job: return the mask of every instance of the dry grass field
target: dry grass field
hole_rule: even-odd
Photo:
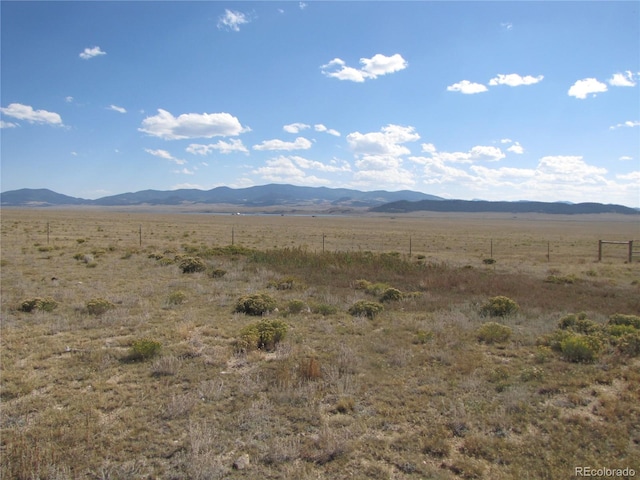
[[[229,478],[336,479],[555,479],[575,477],[575,467],[632,469],[640,476],[640,273],[640,260],[628,264],[625,245],[605,245],[603,261],[596,263],[598,240],[635,240],[640,247],[638,218],[618,216],[579,216],[422,214],[410,217],[366,216],[220,215],[79,209],[3,209],[1,231],[1,290],[0,479],[206,479]]]

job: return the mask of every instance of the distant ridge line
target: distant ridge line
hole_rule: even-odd
[[[401,214],[421,211],[474,213],[479,212],[570,214],[612,213],[630,215],[640,215],[640,210],[620,205],[589,202],[576,204],[560,202],[518,201],[451,200],[419,192],[407,190],[392,192],[382,190],[372,191],[362,191],[343,188],[307,187],[284,184],[270,184],[236,189],[224,186],[209,190],[185,189],[164,191],[158,190],[145,190],[102,197],[94,200],[78,198],[57,193],[48,189],[21,189],[0,193],[0,205],[5,206],[23,207],[88,206],[175,206],[224,204],[250,208],[278,207],[359,208],[378,213]]]

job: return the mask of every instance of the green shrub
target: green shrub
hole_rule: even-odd
[[[213,268],[208,271],[208,276],[211,278],[221,278],[226,275],[227,271],[223,269],[217,268]]]
[[[560,349],[564,358],[570,362],[581,363],[590,363],[596,360],[601,347],[599,340],[594,337],[586,335],[571,335],[560,342]]]
[[[618,314],[614,314],[609,317],[607,324],[610,325],[623,325],[630,326],[640,331],[640,316],[632,315]]]
[[[492,258],[485,258],[484,260],[483,258],[483,263],[487,265],[491,265],[496,263],[496,260]]]
[[[433,332],[430,331],[418,330],[415,334],[413,341],[414,344],[425,344],[432,340],[434,336]]]
[[[626,334],[620,337],[618,341],[617,347],[617,351],[622,354],[634,357],[640,356],[640,331],[634,331],[636,332]]]
[[[35,310],[50,312],[54,310],[59,304],[52,298],[48,297],[43,298],[37,297],[35,298],[26,300],[21,303],[19,310],[23,312],[31,312]]]
[[[149,359],[155,356],[159,353],[162,346],[160,342],[156,341],[146,338],[142,339],[136,340],[131,344],[129,359],[132,360],[144,360]]]
[[[295,299],[290,301],[289,301],[287,305],[287,311],[292,314],[296,314],[301,312],[305,309],[306,305],[305,302]]]
[[[558,324],[558,327],[563,330],[571,330],[575,332],[584,334],[586,335],[595,333],[600,330],[600,326],[595,322],[586,318],[586,313],[582,312],[578,314],[570,314],[561,318]]]
[[[574,336],[573,332],[566,330],[559,329],[549,334],[546,334],[538,338],[536,342],[537,345],[547,347],[556,352],[562,352],[561,346],[563,341],[570,337]]]
[[[183,273],[193,273],[205,271],[207,267],[206,263],[200,258],[196,257],[184,257],[179,261],[179,266]]]
[[[240,332],[240,338],[236,343],[236,349],[242,351],[247,351],[257,349],[269,351],[274,350],[276,344],[284,339],[288,329],[288,325],[281,320],[273,319],[264,319],[244,327]]]
[[[574,275],[561,276],[555,275],[550,275],[545,278],[544,282],[548,283],[557,284],[572,284],[577,283],[579,279]]]
[[[385,290],[380,298],[380,302],[398,301],[402,299],[403,295],[401,291],[395,288],[391,287]]]
[[[244,313],[250,315],[259,316],[275,310],[277,304],[275,299],[267,294],[263,293],[258,293],[244,296],[239,298],[236,303],[235,312]]]
[[[631,325],[608,325],[606,331],[611,337],[620,337],[624,335],[634,333],[639,331]]]
[[[348,310],[348,313],[354,316],[365,316],[368,318],[373,319],[377,315],[384,310],[384,306],[380,303],[361,300],[352,305]]]
[[[182,304],[186,301],[187,297],[187,295],[184,291],[180,290],[176,290],[178,291],[171,292],[168,297],[167,300],[167,304],[172,305],[178,305]]]
[[[115,308],[115,305],[109,301],[103,298],[96,298],[91,300],[86,303],[86,309],[89,314],[94,315],[100,315],[106,312],[111,309]]]
[[[510,327],[494,322],[486,322],[477,330],[477,337],[479,341],[489,344],[498,343],[505,343],[511,337],[512,331]]]
[[[320,314],[324,316],[335,314],[337,313],[338,309],[333,305],[328,304],[324,303],[319,303],[321,304],[314,304],[311,308],[312,312]]]
[[[517,303],[511,299],[505,296],[497,296],[491,298],[481,307],[480,312],[481,316],[504,317],[515,313],[520,309]]]

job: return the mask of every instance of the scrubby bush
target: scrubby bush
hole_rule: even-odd
[[[379,301],[383,303],[393,301],[398,301],[402,299],[403,295],[401,291],[395,288],[392,287],[385,289]]]
[[[272,311],[276,308],[277,304],[276,299],[265,293],[259,293],[257,294],[251,294],[239,298],[236,303],[235,312],[248,314],[249,315],[259,316]]]
[[[219,268],[213,268],[208,271],[208,276],[211,278],[221,278],[226,275],[227,271],[223,269]]]
[[[432,340],[434,336],[433,332],[430,331],[418,330],[415,334],[413,341],[414,344],[425,344]]]
[[[313,313],[317,313],[322,315],[324,316],[331,315],[337,313],[338,310],[336,306],[324,303],[319,303],[321,304],[316,304],[312,305],[311,310]]]
[[[184,257],[179,261],[179,266],[183,273],[192,273],[201,272],[206,270],[207,266],[205,262],[201,258],[197,257]]]
[[[287,311],[292,314],[296,314],[301,312],[305,309],[306,305],[305,302],[295,299],[290,301],[289,301],[287,305]]]
[[[180,290],[176,290],[178,291],[171,292],[168,297],[167,300],[167,304],[172,305],[178,305],[182,304],[186,301],[187,297],[187,295],[184,291]]]
[[[630,326],[640,331],[640,316],[632,315],[618,314],[614,314],[609,317],[607,324],[610,325],[621,325]]]
[[[505,296],[497,296],[489,299],[486,303],[481,306],[480,313],[482,316],[503,317],[516,313],[519,309],[518,304],[513,300]]]
[[[284,339],[288,330],[288,325],[281,320],[273,319],[263,319],[263,320],[253,323],[243,328],[240,332],[240,337],[236,344],[236,350],[243,351],[247,351],[256,349],[270,351],[274,350],[276,344]]]
[[[558,324],[558,327],[563,330],[569,330],[587,335],[596,333],[600,328],[599,324],[593,321],[588,319],[586,313],[582,312],[577,314],[570,314],[561,318]]]
[[[616,349],[619,353],[633,357],[640,356],[640,331],[636,331],[621,336],[618,341]]]
[[[111,302],[103,298],[94,298],[96,299],[89,300],[86,304],[86,309],[89,314],[94,315],[100,315],[106,312],[111,309],[115,308],[115,305]]]
[[[498,343],[505,343],[511,337],[512,331],[510,327],[494,322],[486,322],[477,330],[477,337],[479,341],[489,344]]]
[[[149,359],[155,356],[159,353],[162,346],[160,342],[146,338],[143,339],[135,340],[131,345],[129,357],[130,360],[144,360]]]
[[[564,358],[570,362],[581,363],[590,363],[596,360],[601,347],[600,342],[595,337],[587,335],[570,335],[560,343],[560,349]]]
[[[49,297],[42,298],[37,297],[36,298],[25,300],[20,304],[19,310],[23,312],[31,312],[37,310],[49,312],[55,309],[59,305],[53,298]]]
[[[362,300],[352,305],[348,310],[348,313],[354,316],[365,316],[368,318],[373,319],[377,315],[384,310],[384,306],[381,303]]]

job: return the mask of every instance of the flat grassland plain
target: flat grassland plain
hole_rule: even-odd
[[[435,478],[554,479],[575,477],[576,468],[640,469],[640,291],[640,261],[627,262],[627,245],[604,245],[602,262],[597,262],[598,240],[640,241],[638,217],[447,214],[404,216],[293,216],[225,215],[72,209],[3,209],[1,231],[1,479],[212,479],[216,478],[373,479]],[[499,310],[510,302],[489,302],[497,296],[509,297],[519,308]],[[263,301],[268,304],[258,316],[242,313]]]

